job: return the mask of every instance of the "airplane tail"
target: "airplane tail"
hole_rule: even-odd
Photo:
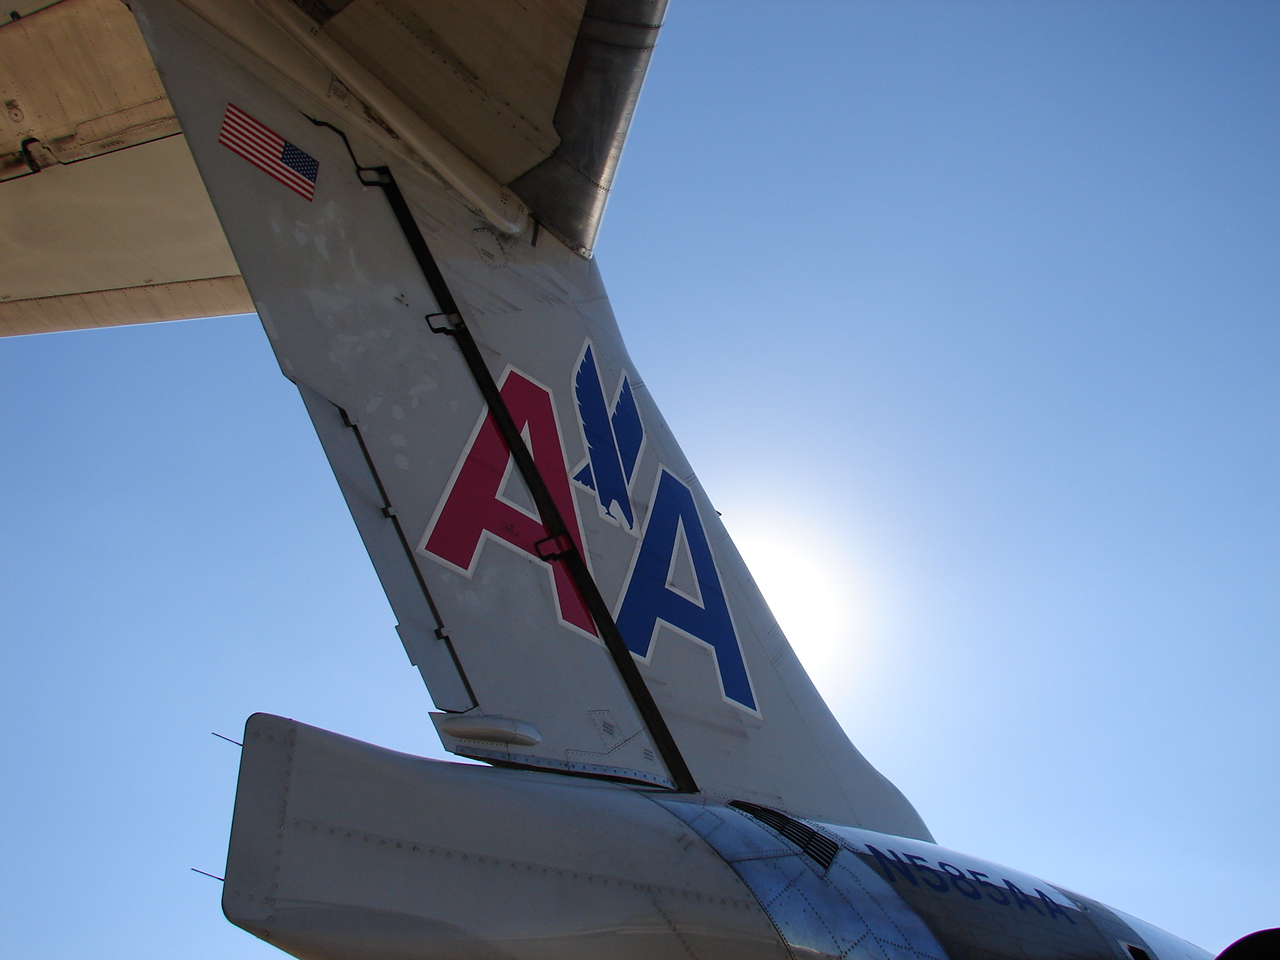
[[[850,743],[800,665],[628,355],[590,249],[662,5],[593,2],[559,53],[564,83],[540,108],[528,103],[520,138],[494,120],[498,150],[473,132],[507,107],[462,99],[440,77],[422,75],[423,89],[393,86],[387,77],[418,69],[413,37],[362,4],[321,16],[284,3],[139,1],[133,5],[192,154],[284,373],[297,384],[399,621],[399,635],[439,709],[433,716],[447,750],[491,763],[605,778],[763,804],[806,817],[928,839],[929,833],[910,804]]]

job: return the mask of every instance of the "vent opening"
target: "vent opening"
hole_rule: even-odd
[[[760,821],[800,848],[801,852],[819,864],[824,871],[829,869],[839,849],[836,842],[803,823],[775,810],[745,801],[732,801],[728,804]],[[1151,960],[1145,955],[1133,960]]]

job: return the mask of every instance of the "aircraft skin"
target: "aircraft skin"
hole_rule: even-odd
[[[711,960],[770,958],[1094,958],[1196,960],[1210,955],[1172,935],[1039,879],[917,839],[798,819],[755,805],[732,806],[712,797],[527,771],[448,764],[385,750],[287,719],[259,714],[248,722],[222,906],[230,920],[298,957],[705,958]]]
[[[1200,960],[1207,952],[1054,884],[938,846],[911,804],[855,750],[806,676],[629,358],[589,248],[664,4],[633,1],[551,4],[576,31],[562,47],[571,78],[598,68],[621,90],[595,133],[605,146],[595,180],[571,164],[584,103],[567,84],[555,106],[556,136],[497,105],[496,141],[516,129],[531,158],[500,177],[463,132],[434,131],[374,68],[398,65],[390,41],[448,4],[385,3],[401,20],[378,20],[372,4],[140,0],[130,4],[230,249],[285,375],[298,386],[398,620],[400,637],[439,710],[432,716],[446,748],[490,768],[415,758],[262,713],[247,721],[222,904],[230,921],[299,958],[876,958]]]

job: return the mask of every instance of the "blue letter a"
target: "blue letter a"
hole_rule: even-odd
[[[690,490],[664,468],[660,472],[643,539],[615,622],[631,651],[647,658],[659,621],[713,647],[724,696],[754,711],[756,705],[713,557]],[[668,585],[680,529],[683,528],[701,601],[699,605]]]

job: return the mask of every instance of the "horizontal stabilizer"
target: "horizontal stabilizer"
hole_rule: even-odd
[[[222,903],[229,920],[295,956],[384,960],[438,957],[652,960],[730,956],[743,960],[783,960],[790,955],[752,893],[710,846],[693,838],[686,824],[635,790],[544,774],[440,762],[391,751],[282,718],[258,713],[246,725]]]
[[[0,25],[0,98],[7,122],[0,124],[0,337],[253,312],[254,308],[133,15],[119,0],[64,0]]]

